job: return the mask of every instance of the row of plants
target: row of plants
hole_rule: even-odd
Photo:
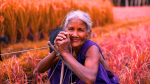
[[[17,0],[4,0],[0,1],[1,6],[0,7],[0,37],[6,36],[9,38],[9,42],[12,43],[21,42],[25,42],[28,40],[32,40],[37,41],[44,38],[45,39],[47,39],[48,38],[51,31],[56,28],[62,26],[61,24],[63,23],[63,19],[68,12],[72,10],[81,10],[89,13],[93,22],[93,27],[95,26],[99,26],[104,25],[107,23],[112,23],[113,21],[112,6],[109,0],[102,1],[94,0],[89,0],[88,2],[80,0],[68,0],[70,1],[62,0],[56,1],[52,0],[48,1],[44,0],[45,1],[29,0],[25,1]]]

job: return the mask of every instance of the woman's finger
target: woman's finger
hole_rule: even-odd
[[[58,37],[63,37],[61,38],[66,39],[66,36],[63,34],[58,34],[57,38]]]
[[[70,36],[68,32],[67,34],[67,39],[71,40],[70,39]]]
[[[56,39],[54,41],[54,45],[58,45],[59,41],[62,41],[64,39],[61,37],[56,37]]]
[[[70,39],[69,33],[67,32],[60,32],[60,34],[62,34],[68,39]]]
[[[54,40],[58,41],[59,40],[60,41],[64,39],[65,38],[60,37],[56,37],[56,39]]]

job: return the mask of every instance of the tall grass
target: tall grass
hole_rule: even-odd
[[[0,6],[0,37],[1,37],[3,29],[3,25],[4,17],[2,15],[2,8]],[[2,1],[1,0],[0,5],[2,5]]]
[[[0,36],[2,36],[3,28],[3,23],[4,19],[3,16],[0,16]]]
[[[102,49],[103,53],[106,58],[111,69],[114,73],[118,75],[120,82],[120,83],[125,84],[149,84],[150,82],[150,46],[149,48],[150,42],[150,36],[149,34],[150,30],[150,26],[149,24],[145,26],[139,26],[139,28],[135,30],[136,29],[131,30],[127,32],[123,32],[123,30],[115,34],[110,35],[110,38],[108,38],[99,43]]]
[[[9,39],[11,42],[12,43],[20,42],[25,42],[28,40],[39,40],[42,38],[48,38],[51,31],[57,27],[60,27],[62,23],[63,19],[68,12],[72,10],[81,10],[89,13],[91,17],[93,22],[93,26],[97,26],[106,24],[107,23],[111,23],[113,22],[112,5],[111,5],[109,0],[102,1],[96,0],[92,0],[84,1],[84,2],[81,0],[68,0],[70,1],[62,0],[57,0],[59,1],[52,0],[48,1],[46,0],[42,1],[30,0],[32,1],[10,0],[4,0],[3,3],[0,1],[2,4],[0,7],[1,7],[1,11],[0,16],[4,18],[4,22],[0,22],[0,33],[4,27],[4,35],[9,37]]]
[[[13,10],[13,5],[9,4],[11,5],[6,5],[7,9],[6,7],[5,9],[2,16],[4,17],[4,22],[3,23],[4,27],[5,35],[8,36],[11,42],[11,43],[15,43],[17,38],[16,35],[17,37],[17,32],[16,21],[16,17],[15,10]]]
[[[17,18],[16,17],[17,23],[16,22],[18,29],[19,32],[17,32],[21,34],[20,35],[18,34],[19,37],[21,35],[20,39],[21,37],[21,41],[25,41],[26,42],[27,41],[27,37],[29,33],[28,22],[29,24],[29,14],[30,10],[29,12],[29,6],[27,6],[24,4],[20,3],[20,4],[17,8],[16,12]]]
[[[37,78],[35,78],[36,77],[32,75],[33,71],[37,65],[40,60],[44,58],[48,54],[49,50],[48,47],[47,49],[32,51],[25,53],[21,53],[19,57],[18,55],[20,54],[9,55],[9,58],[3,57],[1,58],[3,58],[3,62],[0,61],[0,83],[5,84],[12,83],[16,83],[14,84],[18,83],[20,84],[27,83],[43,83],[48,82],[45,80],[49,80],[46,78],[48,78],[47,76],[47,72],[46,72],[42,74],[37,75]],[[34,49],[33,48],[44,46],[48,44],[43,44],[47,42],[43,41],[41,46],[41,42],[39,42],[35,44],[36,43],[31,43],[29,42],[30,45],[24,44],[19,44],[13,45],[5,49],[5,50],[10,51],[11,51],[11,49],[15,47],[16,49],[21,50],[23,49],[21,48],[26,48],[26,49],[30,48]],[[21,47],[16,47],[14,46],[19,46]],[[3,52],[5,52],[4,50]],[[36,79],[36,81],[34,80]]]

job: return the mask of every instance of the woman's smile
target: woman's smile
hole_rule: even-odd
[[[71,41],[76,42],[80,40],[77,38],[72,38]]]

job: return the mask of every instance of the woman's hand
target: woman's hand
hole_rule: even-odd
[[[68,53],[70,53],[71,47],[69,33],[67,32],[61,31],[57,36],[54,42],[56,50],[60,52],[61,55]]]

